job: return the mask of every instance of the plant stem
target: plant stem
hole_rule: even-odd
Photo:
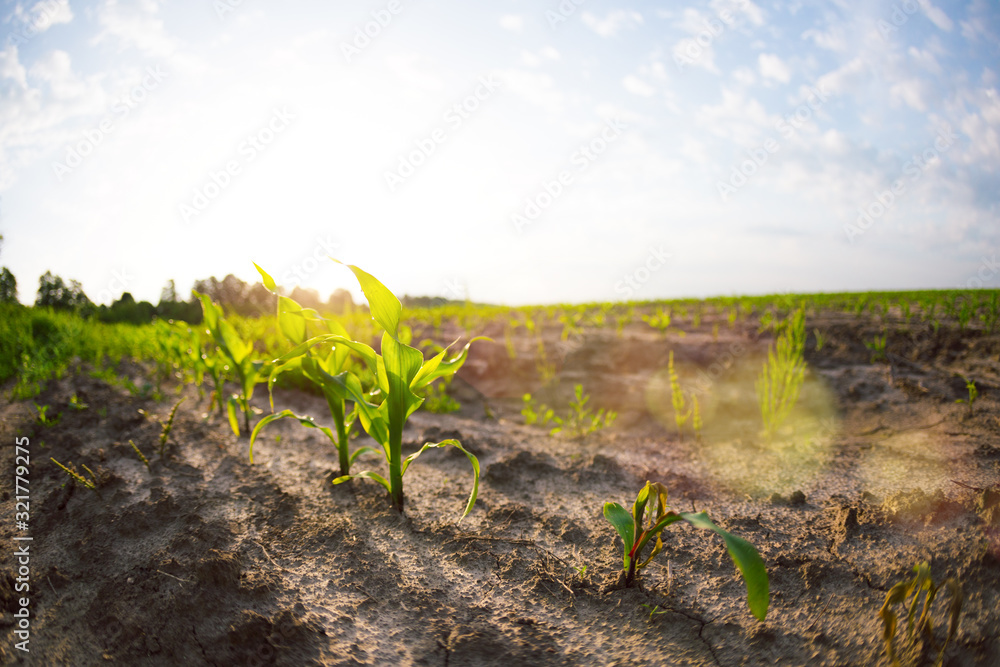
[[[401,449],[403,420],[390,420],[389,433],[389,467],[390,499],[393,507],[402,513],[404,508],[403,479],[402,481],[401,462],[402,458]]]

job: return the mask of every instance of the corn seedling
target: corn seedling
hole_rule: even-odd
[[[644,603],[641,606],[649,610],[648,621],[652,622],[655,616],[667,613],[670,610],[664,609],[660,609],[658,605],[651,605]]]
[[[671,390],[672,403],[675,415],[675,421],[677,428],[678,436],[683,440],[683,427],[687,420],[692,415],[692,409],[687,407],[686,401],[678,379],[674,364],[674,355],[671,349],[668,359],[668,371]]]
[[[253,446],[262,429],[273,421],[288,418],[297,420],[304,426],[317,429],[329,438],[338,453],[338,460],[341,476],[349,475],[351,466],[358,456],[366,452],[376,451],[369,447],[363,447],[351,453],[349,449],[349,435],[357,415],[356,409],[347,410],[348,394],[343,385],[343,380],[350,372],[350,347],[342,344],[309,346],[305,344],[308,338],[308,325],[323,325],[331,336],[347,338],[347,330],[337,322],[320,317],[316,310],[304,308],[292,299],[279,294],[276,283],[270,275],[255,264],[265,288],[277,296],[277,322],[285,338],[294,346],[293,350],[273,362],[268,380],[269,401],[273,412],[257,422],[250,437],[249,460],[253,464]],[[290,409],[274,413],[273,386],[280,374],[295,369],[323,392],[336,431],[317,424],[311,416],[294,414]]]
[[[582,385],[578,384],[574,388],[575,399],[570,402],[570,411],[565,418],[554,415],[551,420],[558,425],[550,431],[551,435],[564,432],[569,434],[571,438],[583,437],[600,429],[610,427],[617,417],[616,412],[599,409],[596,414],[592,414],[586,407],[586,403],[590,400],[588,396],[584,394]]]
[[[76,411],[82,411],[88,409],[89,406],[81,401],[75,392],[71,397],[69,403],[70,408]]]
[[[764,563],[756,549],[747,541],[716,526],[705,512],[691,513],[668,511],[666,487],[658,483],[648,482],[639,492],[630,512],[615,502],[605,502],[603,513],[621,538],[624,546],[624,559],[625,587],[631,587],[635,584],[637,571],[645,566],[663,549],[662,534],[663,530],[677,521],[684,520],[696,528],[712,530],[722,538],[731,557],[747,585],[747,601],[751,612],[760,622],[765,619],[769,603],[769,581]],[[654,546],[649,556],[642,561],[643,549],[655,538]],[[650,510],[648,522],[646,518],[647,506]]]
[[[815,342],[815,350],[818,351],[822,350],[826,340],[823,334],[818,328],[814,328]]]
[[[875,336],[872,341],[865,341],[865,346],[870,352],[870,363],[875,363],[887,360],[886,351],[886,335],[884,332],[879,336]]]
[[[662,336],[667,336],[670,330],[671,322],[671,316],[670,309],[661,307],[658,311],[650,315],[643,315],[641,319],[651,327],[659,331]]]
[[[758,377],[755,386],[764,426],[764,434],[770,440],[787,418],[798,399],[805,373],[805,362],[803,357],[805,342],[804,310],[800,308],[791,314],[781,327],[782,329],[775,344],[769,348],[767,361]]]
[[[978,397],[978,391],[975,382],[966,378],[965,381],[965,385],[969,396],[965,399],[959,399],[955,402],[961,404],[963,403],[967,405],[968,411],[968,416],[973,416],[974,404]]]
[[[555,378],[557,371],[555,363],[549,361],[543,339],[540,332],[537,339],[537,348],[536,369],[543,386],[549,385]]]
[[[435,380],[453,375],[465,363],[472,342],[488,338],[475,337],[453,359],[445,360],[446,349],[426,361],[421,352],[400,340],[401,303],[393,293],[374,277],[355,266],[349,265],[368,301],[371,315],[383,330],[380,354],[364,343],[333,334],[321,335],[306,341],[275,363],[300,355],[302,351],[320,343],[332,342],[337,346],[346,346],[359,355],[375,377],[379,392],[384,398],[380,405],[370,403],[357,377],[351,373],[343,373],[326,379],[342,388],[355,404],[363,428],[381,446],[389,468],[389,479],[370,471],[337,477],[332,483],[339,484],[355,478],[373,479],[387,489],[393,507],[402,513],[404,507],[403,476],[411,463],[427,449],[449,446],[456,447],[466,455],[472,465],[474,474],[473,488],[462,517],[472,511],[478,492],[479,460],[456,440],[450,439],[437,443],[426,443],[418,451],[404,459],[402,455],[402,432],[407,420],[424,400],[418,393]]]
[[[65,466],[50,456],[50,460],[62,469],[72,480],[93,491],[100,497],[99,484],[99,479],[91,469],[82,463],[81,466],[86,473],[88,473],[91,479],[88,479],[76,471],[71,461],[69,467]]]
[[[692,409],[692,427],[697,441],[701,442],[701,434],[703,425],[700,410],[698,399],[696,393],[691,393]]]
[[[36,419],[39,424],[45,427],[51,427],[57,425],[59,422],[61,417],[61,413],[56,414],[54,417],[49,417],[48,412],[51,407],[50,405],[41,405],[34,403],[37,411],[37,415]]]
[[[141,409],[137,411],[144,416],[161,424],[161,434],[159,440],[159,447],[158,452],[160,457],[164,458],[167,443],[172,429],[175,416],[180,404],[187,398],[183,396],[173,407],[170,412],[168,418],[165,422]]]
[[[543,404],[536,407],[534,400],[530,393],[525,393],[522,398],[523,405],[521,413],[525,420],[525,425],[536,425],[543,426],[550,422],[554,416],[554,411]]]
[[[130,445],[149,472],[150,468],[150,464],[147,458],[141,451],[131,438],[129,442]]]
[[[912,649],[915,641],[915,634],[924,641],[924,646],[931,650],[938,649],[938,655],[935,664],[940,666],[943,662],[945,650],[957,633],[963,601],[963,593],[960,583],[953,577],[939,585],[932,580],[929,563],[923,562],[913,568],[915,575],[911,580],[898,583],[891,588],[879,613],[884,625],[883,637],[889,658],[893,665],[900,664],[895,648],[895,637],[898,621],[892,605],[904,605],[907,611],[906,616],[907,621],[906,642]],[[932,605],[938,593],[942,588],[946,588],[951,598],[948,607],[949,622],[947,635],[943,643],[939,646],[934,635],[934,626],[931,614]],[[920,603],[921,593],[923,593],[923,603],[919,617],[915,620],[917,608]]]
[[[236,410],[242,411],[245,433],[250,434],[250,416],[252,411],[249,403],[257,383],[262,376],[265,363],[252,360],[253,343],[242,339],[232,324],[224,319],[222,308],[210,300],[209,296],[192,292],[202,301],[204,323],[216,345],[235,373],[240,392],[228,398],[227,411],[231,427],[236,435],[240,436],[240,426]]]

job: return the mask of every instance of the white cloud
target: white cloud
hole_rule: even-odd
[[[560,52],[552,46],[546,46],[539,52],[541,56],[551,60],[559,60],[561,57]]]
[[[177,47],[176,41],[165,33],[163,21],[156,17],[159,7],[157,0],[141,0],[135,6],[131,6],[127,9],[120,7],[117,0],[105,0],[97,11],[97,20],[102,30],[92,39],[92,43],[100,43],[113,37],[121,44],[121,48],[132,47],[150,56],[163,57],[173,54]]]
[[[22,24],[20,28],[15,29],[14,34],[19,34],[24,37],[29,37],[47,30],[55,25],[70,23],[74,16],[67,0],[41,0],[26,10],[22,4],[17,4],[9,21]]]
[[[595,32],[599,35],[605,38],[615,36],[623,27],[634,28],[643,23],[642,15],[635,11],[615,10],[607,15],[603,20],[590,13],[585,11],[582,15],[582,21]]]
[[[941,9],[933,5],[930,0],[918,0],[921,7],[929,20],[942,30],[949,32],[953,29],[953,23],[949,16]]]
[[[501,27],[512,32],[522,32],[524,25],[524,18],[520,15],[504,15],[499,22]]]
[[[817,82],[820,89],[835,95],[840,95],[848,92],[852,92],[859,87],[862,81],[869,77],[869,67],[864,58],[856,57],[839,68],[820,77]]]
[[[630,93],[645,97],[650,97],[654,95],[656,91],[654,87],[635,76],[630,74],[625,77],[623,81],[623,87]]]
[[[16,45],[11,44],[0,52],[0,78],[5,79],[10,79],[16,82],[22,89],[27,88],[26,71],[19,61],[18,49]]]
[[[762,77],[776,80],[782,83],[789,83],[791,76],[791,71],[778,55],[772,54],[760,54],[758,58],[759,67]]]

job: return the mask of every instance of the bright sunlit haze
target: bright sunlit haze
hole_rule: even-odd
[[[994,3],[917,0],[865,3],[716,0],[683,4],[508,0],[486,4],[434,1],[382,0],[338,6],[297,1],[276,5],[253,0],[98,2],[45,0],[3,4],[0,55],[0,262],[14,273],[21,302],[32,303],[43,272],[79,280],[90,299],[107,304],[125,291],[155,303],[168,279],[186,296],[194,280],[230,274],[256,282],[255,261],[286,286],[359,292],[351,274],[327,255],[363,267],[397,293],[517,305],[779,292],[1000,286],[996,252],[1000,235],[1000,99],[998,95],[1000,12]]]

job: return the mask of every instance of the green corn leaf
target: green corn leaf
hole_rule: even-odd
[[[365,446],[358,449],[350,455],[349,460],[352,466],[356,458],[365,453],[380,453],[379,450],[371,447]]]
[[[765,565],[756,548],[744,539],[731,534],[712,523],[705,511],[700,513],[680,513],[679,517],[698,528],[712,530],[723,539],[730,555],[742,575],[747,587],[749,608],[755,617],[761,621],[765,619],[769,604],[769,581]]]
[[[355,275],[368,302],[370,311],[373,318],[392,338],[398,338],[399,322],[402,310],[402,305],[396,296],[378,280],[366,272],[354,265],[346,265]],[[336,263],[343,263],[331,257]]]
[[[254,263],[255,267],[261,275],[263,284],[267,290],[273,293],[277,293],[277,287],[275,282],[271,276],[266,272],[258,265]]]
[[[464,453],[470,461],[474,471],[474,479],[473,488],[468,501],[464,512],[462,518],[468,515],[472,510],[478,495],[479,480],[480,472],[480,466],[477,458],[460,444],[460,442],[454,439],[449,439],[436,443],[427,443],[422,446],[420,450],[408,456],[402,463],[401,471],[404,475],[410,463],[428,449],[449,446],[455,447]]]
[[[238,437],[240,433],[237,412],[237,399],[232,395],[227,402],[227,407],[228,419],[232,429]]]
[[[386,490],[391,492],[391,488],[389,482],[383,477],[371,471],[364,471],[359,473],[350,475],[342,476],[335,479],[331,482],[336,485],[343,483],[355,478],[371,479],[381,484]]]
[[[450,346],[431,359],[425,362],[411,384],[413,390],[420,390],[436,379],[453,375],[462,367],[466,360],[472,343],[481,340],[493,342],[491,338],[482,336],[472,338],[457,356],[447,361],[442,360]]]
[[[630,562],[630,554],[634,546],[635,530],[635,523],[632,515],[617,503],[612,502],[608,502],[604,504],[603,512],[604,516],[612,525],[616,529],[624,544],[624,568],[627,569]]]
[[[256,437],[264,427],[272,422],[280,419],[289,418],[295,419],[305,426],[318,429],[322,432],[336,445],[336,436],[329,427],[318,426],[311,416],[300,416],[295,414],[290,410],[285,410],[279,413],[267,415],[257,423],[252,432],[250,439],[250,448],[249,458],[251,465],[253,462],[253,448]]]
[[[278,321],[279,327],[287,339],[296,345],[303,343],[306,339],[306,321],[302,314],[302,308],[298,303],[288,297],[278,296]]]
[[[419,350],[398,342],[386,332],[382,339],[382,359],[384,363],[380,366],[385,371],[385,386],[380,382],[380,386],[387,394],[391,420],[399,420],[403,423],[417,409],[424,399],[416,395],[410,388],[411,383],[423,364],[423,357]]]

